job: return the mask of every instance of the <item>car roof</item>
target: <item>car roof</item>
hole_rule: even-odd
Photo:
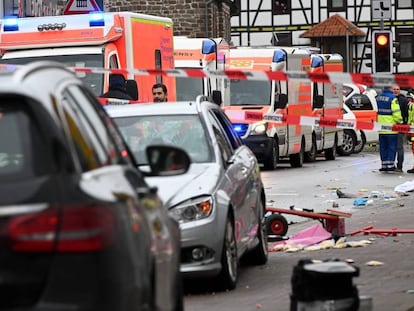
[[[104,106],[106,110],[111,117],[123,117],[128,116],[151,115],[170,115],[174,114],[189,115],[193,115],[198,114],[202,111],[201,107],[203,106],[216,105],[206,101],[197,100],[193,101],[172,102],[154,103],[144,103],[124,105],[112,105]]]
[[[51,95],[56,94],[57,91],[64,82],[69,81],[78,84],[82,83],[75,75],[72,71],[61,64],[56,62],[46,61],[41,61],[39,62],[34,62],[26,65],[16,66],[11,66],[9,65],[0,67],[0,95],[5,95],[9,94],[15,96],[25,96],[36,100],[49,110],[54,108],[52,106],[53,103]]]

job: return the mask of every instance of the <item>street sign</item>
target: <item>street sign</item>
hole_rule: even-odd
[[[391,0],[372,0],[371,6],[372,10],[372,20],[384,20],[391,19]]]
[[[90,12],[97,11],[102,11],[98,5],[95,0],[69,0],[66,6],[65,6],[63,14],[65,15],[76,14],[86,14]]]

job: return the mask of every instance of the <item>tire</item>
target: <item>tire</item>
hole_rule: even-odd
[[[252,265],[263,265],[267,263],[268,259],[268,249],[267,245],[268,241],[267,236],[267,228],[266,217],[264,217],[264,206],[262,201],[260,201],[260,206],[258,220],[258,224],[257,237],[259,241],[258,245],[257,245],[250,251],[244,256],[243,261],[244,263]]]
[[[365,135],[363,131],[361,131],[361,140],[358,144],[358,141],[354,149],[354,153],[356,154],[362,152],[362,151],[364,148],[366,143],[366,139]]]
[[[337,138],[335,135],[335,139],[334,146],[331,148],[325,149],[324,153],[326,161],[327,160],[334,160],[336,159],[337,143]]]
[[[343,132],[343,145],[337,147],[337,151],[339,155],[344,156],[348,156],[354,153],[355,147],[357,142],[356,139],[356,134],[353,130],[345,129]]]
[[[305,157],[304,158],[305,162],[314,162],[316,161],[317,153],[317,145],[315,136],[312,136],[312,146],[310,151],[305,153]]]
[[[234,225],[229,216],[226,221],[226,225],[224,237],[222,254],[221,258],[221,262],[222,268],[217,278],[217,287],[222,290],[232,290],[236,288],[237,281],[238,277],[238,263],[237,248],[235,236]]]
[[[302,139],[300,152],[295,154],[290,155],[289,158],[291,167],[301,167],[303,166],[304,158],[304,153],[305,144],[303,138]]]
[[[277,140],[273,139],[272,141],[272,145],[271,152],[265,160],[264,163],[264,169],[269,170],[273,170],[277,168],[277,166],[279,159],[279,148]]]
[[[272,235],[285,236],[288,230],[288,223],[285,217],[280,214],[276,213],[274,213],[266,218],[266,223],[267,233],[268,235]]]

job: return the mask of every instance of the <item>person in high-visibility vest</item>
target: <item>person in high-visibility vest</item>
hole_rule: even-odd
[[[391,86],[384,87],[383,91],[376,98],[378,109],[378,123],[385,124],[402,124],[403,120],[399,104],[392,90]],[[396,171],[395,162],[398,140],[398,132],[394,131],[379,131],[379,141],[381,164],[380,172]]]
[[[408,94],[408,96],[407,96],[410,100],[409,104],[408,105],[408,120],[407,124],[411,126],[414,126],[414,94]],[[411,145],[412,154],[414,155],[414,133],[409,133]],[[414,173],[414,165],[412,169],[407,170],[407,173]]]

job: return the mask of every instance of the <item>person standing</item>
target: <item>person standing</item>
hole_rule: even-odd
[[[133,98],[127,93],[126,88],[126,81],[123,75],[121,74],[111,74],[109,77],[109,90],[105,93],[100,96],[100,97],[107,98],[112,98],[129,100],[133,100]]]
[[[152,90],[153,98],[153,102],[167,102],[168,100],[167,95],[168,97],[167,90],[167,86],[161,83],[157,83],[153,85]]]
[[[387,85],[383,90],[376,98],[378,109],[378,123],[394,125],[395,124],[399,124],[403,123],[400,107],[391,87]],[[379,131],[379,141],[381,164],[379,171],[384,172],[391,171],[395,171],[395,160],[398,141],[398,132],[392,131]]]
[[[400,108],[403,121],[403,124],[407,124],[408,118],[408,104],[409,102],[408,98],[401,94],[399,85],[394,85],[393,88],[393,93],[396,97]],[[406,133],[399,133],[398,135],[397,150],[396,154],[397,164],[396,171],[401,172],[402,172],[403,168],[404,156],[404,147],[406,135]]]

